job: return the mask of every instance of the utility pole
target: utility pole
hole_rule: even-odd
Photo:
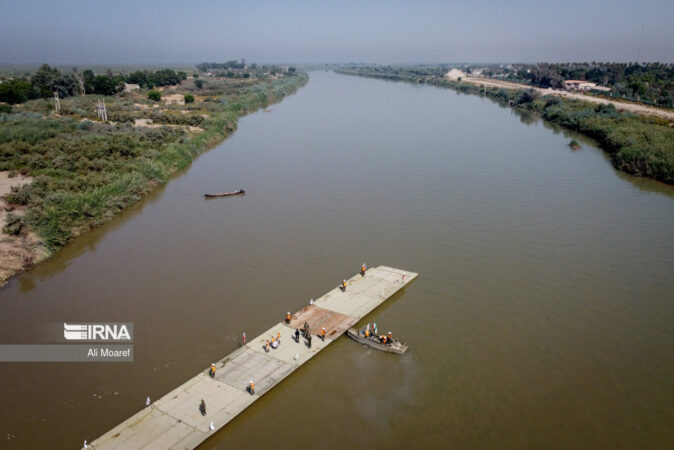
[[[60,112],[60,101],[58,93],[58,91],[54,91],[54,98],[55,108],[55,112],[58,113]]]
[[[103,101],[99,99],[97,103],[97,108],[96,106],[97,112],[97,117],[104,122],[108,120],[107,112],[106,107],[104,101]]]

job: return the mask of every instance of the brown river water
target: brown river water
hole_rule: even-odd
[[[279,104],[241,119],[238,131],[152,195],[106,225],[80,237],[52,259],[11,281],[0,293],[0,345],[37,343],[43,324],[58,322],[134,322],[134,363],[0,363],[0,448],[79,448],[143,408],[147,396],[157,399],[236,348],[242,332],[254,337],[357,271],[361,263],[392,266],[420,273],[418,280],[363,319],[398,335],[411,346],[403,357],[369,350],[343,337],[311,360],[204,443],[201,448],[656,448],[671,448],[674,438],[674,188],[615,172],[607,156],[590,141],[483,99],[437,88],[315,72],[306,86]],[[245,187],[246,196],[204,201],[203,193],[229,191]],[[572,136],[583,144],[579,151],[567,147]]]

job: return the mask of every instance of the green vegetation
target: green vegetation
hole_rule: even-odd
[[[464,68],[468,73],[479,71],[487,76],[512,81],[522,82],[542,87],[564,88],[564,80],[582,80],[595,83],[600,86],[605,86],[611,89],[609,96],[628,99],[657,106],[674,107],[674,64],[652,63],[609,63],[593,62],[591,63],[546,63],[530,64],[490,65],[486,66],[472,65]]]
[[[581,147],[580,143],[575,139],[573,139],[569,142],[569,146],[573,149],[580,149]]]
[[[464,64],[458,68],[470,75],[475,75],[527,84],[540,87],[564,88],[564,81],[570,79],[587,81],[610,88],[610,92],[602,92],[597,95],[630,100],[662,107],[674,108],[674,64],[652,63],[566,63],[510,64]],[[418,82],[429,78],[442,77],[453,65],[383,66],[350,65],[346,67],[337,67],[336,71],[357,71],[361,74],[384,79]]]
[[[184,94],[184,103],[186,104],[190,104],[195,102],[195,98],[194,95],[190,94],[186,94],[185,96]]]
[[[11,79],[0,84],[0,102],[5,102],[11,104],[16,104],[24,102],[31,99],[53,97],[54,92],[58,92],[59,96],[63,98],[74,95],[79,92],[79,80],[72,74],[63,74],[47,65],[43,64],[29,79]]]
[[[209,79],[207,89],[198,89],[190,79],[176,88],[164,90],[164,94],[191,96],[194,101],[184,105],[172,104],[152,108],[146,91],[136,91],[105,98],[110,122],[99,122],[95,108],[97,96],[79,96],[62,99],[60,115],[52,114],[53,102],[47,99],[35,99],[14,106],[12,114],[0,113],[0,170],[16,171],[33,178],[33,183],[14,190],[5,198],[8,203],[25,209],[25,215],[8,214],[5,233],[16,234],[35,231],[46,248],[52,252],[63,246],[76,234],[103,223],[156,187],[166,182],[171,174],[186,167],[198,154],[215,145],[236,129],[238,117],[277,101],[294,92],[308,80],[306,73],[275,79],[253,79],[247,80]],[[137,118],[152,119],[152,127],[133,126]],[[187,125],[199,126],[200,130],[192,131]],[[96,77],[88,79],[95,84]]]
[[[37,94],[33,91],[33,87],[30,82],[19,79],[12,79],[0,84],[0,101],[10,104],[14,104],[21,103],[33,98],[37,98]]]
[[[238,62],[237,60],[232,60],[222,63],[208,62],[204,62],[197,65],[197,69],[201,72],[207,72],[211,70],[224,69],[245,69],[245,61]]]
[[[136,84],[143,88],[151,88],[159,86],[171,86],[179,84],[182,81],[186,80],[187,76],[186,72],[176,72],[170,69],[164,69],[153,72],[147,71],[136,71],[125,77],[125,83]]]
[[[176,72],[170,69],[163,69],[155,71],[136,71],[126,75],[120,73],[114,74],[108,69],[105,74],[96,74],[90,69],[84,70],[81,74],[74,68],[71,73],[64,73],[43,63],[30,77],[26,76],[7,79],[0,86],[0,102],[15,104],[38,98],[52,98],[54,92],[58,92],[60,99],[82,94],[82,89],[88,94],[113,95],[122,90],[125,83],[137,84],[142,88],[152,88],[158,86],[174,86],[187,79],[186,72]]]
[[[634,175],[648,177],[674,185],[674,130],[665,120],[617,111],[613,105],[595,104],[577,100],[571,100],[549,95],[541,97],[535,90],[516,90],[486,87],[458,81],[452,81],[436,74],[445,70],[444,68],[426,67],[394,68],[390,70],[382,66],[355,66],[338,69],[339,73],[414,83],[423,83],[455,89],[459,92],[482,95],[502,104],[535,112],[545,119],[593,138],[610,154],[614,165],[617,169]]]
[[[234,60],[222,63],[208,62],[200,63],[197,67],[200,72],[219,77],[248,79],[246,78],[274,78],[278,76],[294,76],[297,72],[296,67],[288,67],[276,65],[258,65],[254,63],[247,66],[244,60],[240,62]]]
[[[153,101],[160,101],[161,99],[161,94],[159,91],[155,90],[152,90],[148,92],[148,99],[152,100]]]
[[[8,213],[6,219],[6,223],[2,231],[7,234],[15,236],[20,235],[24,228],[24,223],[20,217],[12,213]]]

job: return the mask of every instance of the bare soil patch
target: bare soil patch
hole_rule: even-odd
[[[134,126],[138,127],[157,128],[165,126],[177,128],[181,128],[186,129],[192,132],[199,132],[203,131],[203,128],[194,126],[173,125],[169,124],[155,124],[152,119],[135,119]]]
[[[162,97],[166,104],[166,105],[175,104],[185,105],[184,99],[184,95],[180,94],[170,94]]]

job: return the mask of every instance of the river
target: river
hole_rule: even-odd
[[[666,448],[674,442],[674,188],[615,172],[606,155],[588,140],[479,97],[438,88],[313,72],[307,85],[281,103],[241,119],[235,133],[157,191],[109,223],[78,238],[50,260],[16,278],[0,291],[0,344],[34,343],[44,324],[56,322],[134,322],[134,363],[0,363],[0,448],[76,448],[86,439],[91,441],[144,407],[146,396],[157,399],[236,348],[242,332],[255,336],[358,271],[360,263],[398,267],[421,274],[411,286],[365,318],[410,343],[403,357],[365,349],[344,337],[317,356],[204,443],[203,448],[598,448]],[[248,190],[246,196],[204,201],[203,193],[241,188]],[[568,148],[571,136],[582,142],[580,151]]]

